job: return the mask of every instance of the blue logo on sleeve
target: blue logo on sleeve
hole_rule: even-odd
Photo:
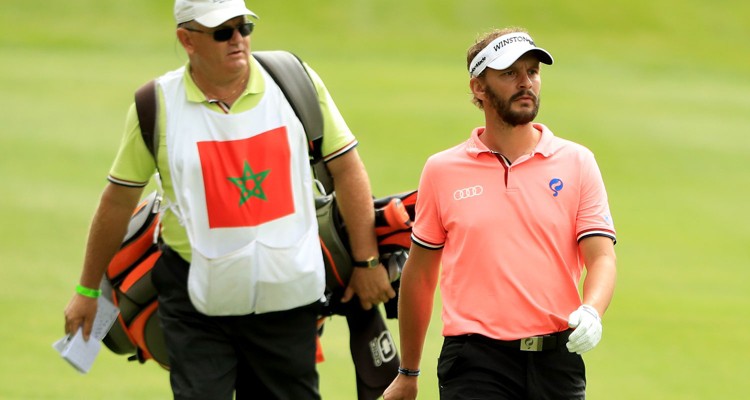
[[[561,179],[557,178],[552,178],[549,183],[549,188],[553,191],[554,195],[552,196],[557,197],[559,193],[563,188],[563,183]]]

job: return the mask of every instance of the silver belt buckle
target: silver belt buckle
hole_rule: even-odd
[[[539,336],[530,337],[526,338],[520,340],[520,351],[526,351],[537,352],[542,351],[543,345],[543,337]]]

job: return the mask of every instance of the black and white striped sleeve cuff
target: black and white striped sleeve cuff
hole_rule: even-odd
[[[444,247],[444,243],[436,244],[438,243],[433,243],[423,240],[418,237],[413,233],[412,232],[411,237],[412,242],[420,246],[421,247],[431,250],[438,250],[443,248]]]
[[[125,180],[119,179],[110,175],[107,178],[108,181],[115,184],[123,186],[135,188],[144,187],[149,183],[147,182],[136,182]]]

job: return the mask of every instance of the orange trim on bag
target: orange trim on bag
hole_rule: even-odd
[[[123,317],[122,313],[118,313],[117,320],[122,330],[128,338],[131,344],[133,344],[137,348],[135,339],[126,322]],[[118,309],[120,308],[117,293],[119,292],[113,288],[112,291],[112,299],[113,303]]]
[[[123,293],[127,293],[131,287],[141,279],[149,272],[150,272],[158,258],[160,257],[162,253],[160,249],[151,254],[144,260],[135,267],[127,276],[122,283],[119,288]]]
[[[410,249],[411,243],[411,235],[410,231],[403,231],[384,237],[378,237],[378,245],[381,247],[389,246],[391,245],[403,248],[407,250]]]
[[[321,363],[325,361],[325,358],[323,353],[321,341],[319,335],[316,339],[316,363]]]
[[[326,246],[322,238],[318,237],[323,251],[323,255],[328,259],[331,266],[331,270],[333,273],[338,283],[343,287],[347,286],[343,281],[338,272],[333,258],[330,252]]]
[[[148,351],[148,347],[145,341],[145,335],[144,333],[146,325],[150,318],[155,312],[158,306],[158,302],[155,301],[144,308],[133,320],[130,325],[128,330],[132,335],[134,342],[143,354],[143,360],[153,359],[152,354]]]
[[[152,222],[146,231],[127,245],[121,248],[114,256],[107,269],[107,277],[111,280],[113,280],[126,271],[144,254],[145,254],[150,246],[154,245],[153,239],[155,230],[158,224],[159,218],[157,217]]]

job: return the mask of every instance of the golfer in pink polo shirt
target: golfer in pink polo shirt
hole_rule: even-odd
[[[474,129],[467,141],[430,157],[421,176],[410,256],[402,274],[399,307],[401,362],[399,374],[384,394],[384,400],[415,399],[417,395],[419,368],[425,336],[430,319],[435,289],[440,281],[444,342],[437,370],[441,399],[585,399],[586,374],[581,354],[594,348],[602,337],[601,317],[610,303],[616,280],[615,231],[601,174],[591,150],[556,136],[544,125],[533,122],[538,112],[541,83],[540,64],[553,64],[552,55],[536,46],[527,32],[516,27],[489,32],[468,50],[467,58],[473,102],[485,113],[485,126]],[[582,290],[578,287],[584,267],[587,271]]]

